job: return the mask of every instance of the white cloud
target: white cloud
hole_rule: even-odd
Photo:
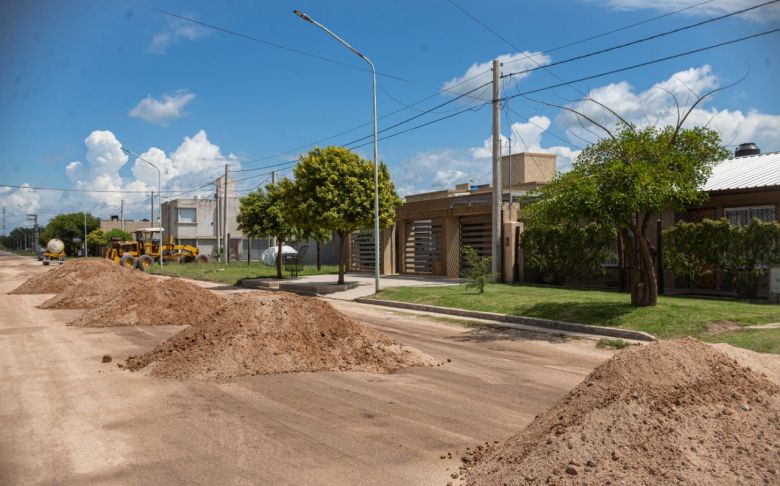
[[[492,80],[492,60],[481,63],[476,63],[469,67],[464,74],[443,83],[440,89],[445,90],[452,94],[461,94],[473,91],[465,101],[471,100],[476,97],[486,100],[490,99],[491,86],[486,86],[481,90],[477,90],[478,87]],[[503,74],[522,71],[551,63],[551,58],[539,52],[524,51],[518,53],[501,55],[496,58],[503,64],[501,70]],[[522,73],[503,80],[502,85],[505,89],[509,89],[521,80],[527,77],[531,73]]]
[[[433,178],[432,183],[434,187],[449,188],[459,183],[465,182],[467,177],[466,173],[460,170],[450,169],[452,170],[442,170],[436,171],[435,175]]]
[[[648,9],[663,12],[673,12],[697,3],[689,0],[601,0],[597,4],[604,5],[619,10],[633,10]],[[697,16],[709,16],[720,15],[744,9],[761,3],[754,0],[719,0],[683,11],[686,15]],[[751,11],[741,15],[741,17],[756,21],[763,22],[780,19],[780,5],[772,4]],[[592,3],[597,3],[593,0],[588,0]]]
[[[663,126],[676,124],[678,115],[677,102],[684,111],[696,98],[696,93],[700,94],[722,85],[708,64],[676,73],[666,80],[657,83],[647,90],[638,92],[627,82],[612,83],[592,90],[587,95],[611,108],[627,120],[640,126]],[[751,141],[757,143],[763,151],[780,150],[777,134],[780,130],[780,115],[765,114],[755,110],[744,112],[740,110],[721,110],[713,106],[706,107],[713,100],[707,100],[694,109],[684,126],[707,126],[719,132],[723,143],[728,145]],[[570,112],[562,112],[558,117],[557,122],[568,129],[571,137],[592,142],[606,135],[598,127]],[[597,122],[610,128],[615,126],[615,117],[606,110],[591,102],[582,102],[568,106],[585,114]]]
[[[170,46],[181,40],[195,40],[207,35],[208,31],[204,28],[182,20],[177,20],[173,22],[163,31],[153,35],[147,47],[148,52],[156,54],[164,54]]]
[[[162,186],[164,190],[174,191],[187,190],[204,184],[204,177],[216,177],[225,163],[229,163],[233,168],[240,167],[238,160],[233,154],[223,155],[219,147],[209,141],[206,132],[201,130],[192,137],[186,137],[169,157],[163,150],[156,147],[151,147],[135,159],[130,170],[131,178],[123,177],[121,173],[130,158],[121,150],[122,145],[111,131],[94,131],[85,139],[86,155],[86,163],[75,161],[66,165],[65,172],[76,188],[98,191],[140,191],[144,192],[157,191],[158,185],[158,173],[156,169],[142,160],[142,158],[160,168]],[[98,206],[94,209],[98,212],[115,211],[122,199],[135,199],[144,198],[143,194],[123,194],[115,192],[88,192],[83,195]],[[207,193],[212,189],[204,187],[203,194]]]
[[[454,187],[456,184],[468,182],[479,184],[490,183],[492,168],[492,137],[487,137],[480,146],[462,150],[447,149],[419,153],[401,164],[397,174],[401,174],[396,180],[396,186],[401,196],[423,192]],[[557,158],[557,167],[559,171],[567,171],[581,151],[565,146],[557,146],[545,147],[542,142],[542,134],[553,124],[549,118],[542,116],[533,116],[525,123],[514,123],[511,128],[512,136],[512,153],[527,152],[556,154]],[[509,138],[501,135],[502,154],[509,154]]]
[[[147,122],[161,125],[165,125],[168,121],[180,118],[185,115],[184,109],[196,96],[192,93],[182,90],[172,94],[163,94],[160,100],[156,99],[149,95],[140,101],[129,113],[130,116],[141,119]]]

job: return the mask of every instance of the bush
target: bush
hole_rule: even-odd
[[[603,265],[611,255],[615,253],[617,236],[614,229],[594,224],[579,225],[572,223],[564,223],[553,225],[542,222],[530,221],[522,234],[521,243],[529,266],[539,270],[544,282],[562,285],[567,278],[579,278],[599,275],[605,272]]]
[[[735,290],[739,297],[752,298],[756,297],[760,283],[768,274],[768,265],[780,262],[780,247],[777,242],[780,237],[780,224],[773,222],[765,222],[755,219],[745,226],[732,226],[727,219],[711,220],[706,219],[699,223],[689,223],[681,222],[663,232],[665,265],[677,275],[683,276],[693,281],[711,276],[716,270],[720,270],[724,283]]]
[[[490,272],[491,262],[491,257],[480,257],[474,248],[464,245],[463,252],[468,264],[469,268],[467,272],[467,277],[470,282],[466,285],[466,289],[476,288],[479,293],[483,293],[485,284],[494,281],[498,275]]]

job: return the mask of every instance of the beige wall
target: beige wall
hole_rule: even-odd
[[[534,186],[549,183],[554,177],[556,173],[556,154],[520,153],[511,155],[512,188],[521,187],[528,185]],[[510,156],[502,156],[502,187],[507,188],[509,181],[509,168]]]
[[[124,220],[124,230],[134,236],[134,232],[143,228],[147,228],[153,226],[152,222],[144,221]],[[118,220],[117,221],[107,220],[100,220],[100,229],[104,231],[109,231],[113,229],[122,229],[122,222]]]

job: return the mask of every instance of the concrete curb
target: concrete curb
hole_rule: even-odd
[[[656,339],[653,335],[640,331],[552,320],[539,318],[520,316],[515,316],[496,313],[475,311],[420,304],[365,298],[357,298],[353,302],[382,306],[444,314],[518,324],[545,329],[571,332],[642,341],[655,341]]]

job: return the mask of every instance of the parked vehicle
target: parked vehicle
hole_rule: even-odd
[[[61,264],[64,262],[65,255],[64,248],[64,243],[60,239],[54,238],[49,240],[47,244],[41,260],[44,266],[48,266],[53,260]]]
[[[145,271],[152,266],[154,262],[159,261],[161,250],[164,262],[194,263],[206,263],[208,259],[207,255],[200,254],[198,248],[190,245],[182,245],[174,244],[173,239],[170,235],[161,249],[160,240],[161,228],[153,227],[139,230],[135,232],[135,241],[126,241],[116,238],[112,238],[111,247],[105,257],[128,268],[135,268]]]

